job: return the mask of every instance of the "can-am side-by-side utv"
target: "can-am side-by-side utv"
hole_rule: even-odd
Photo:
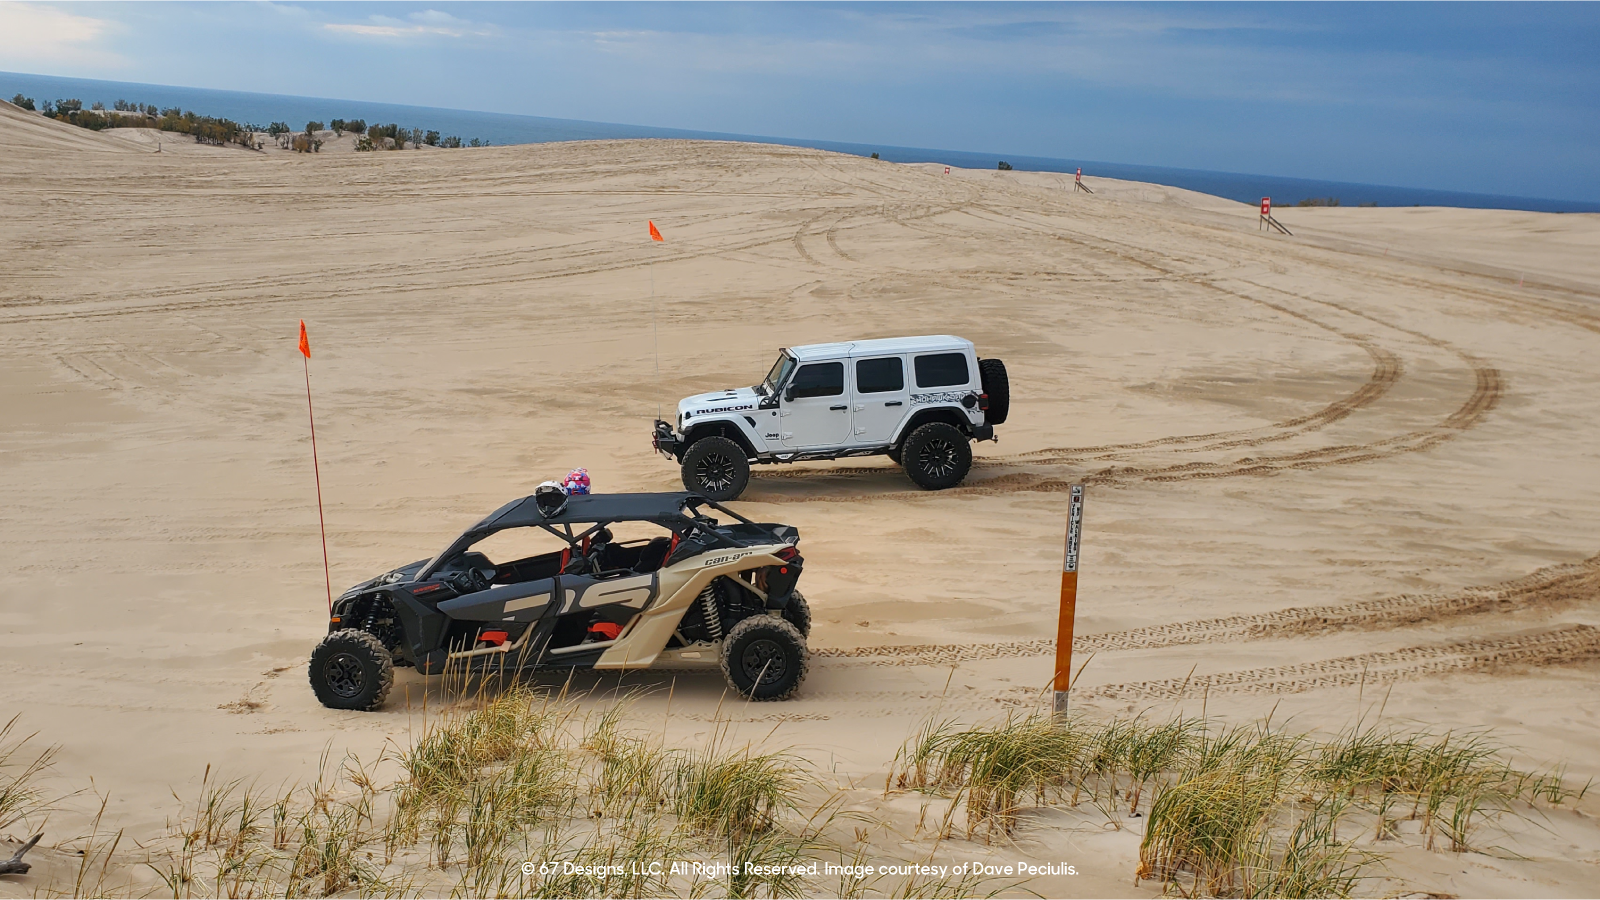
[[[414,666],[422,673],[553,668],[609,670],[720,667],[731,687],[754,700],[787,699],[805,677],[810,614],[805,599],[795,588],[802,566],[797,529],[787,525],[753,522],[702,495],[683,493],[563,495],[553,492],[511,501],[464,532],[435,557],[406,565],[349,589],[333,603],[328,635],[312,652],[308,676],[319,701],[334,709],[374,710],[383,703],[397,666]],[[560,549],[519,558],[498,549],[517,546],[520,536],[541,540]],[[612,527],[647,537],[615,537]],[[490,559],[485,549],[509,558]]]

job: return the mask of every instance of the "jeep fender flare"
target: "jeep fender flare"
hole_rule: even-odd
[[[723,415],[702,420],[697,419],[683,433],[682,449],[686,452],[696,441],[709,436],[721,436],[733,441],[744,449],[749,459],[755,460],[761,452],[757,447],[765,447],[765,442],[760,440],[753,427],[743,417]]]
[[[973,435],[973,425],[962,407],[955,405],[928,406],[917,410],[905,420],[899,431],[894,436],[892,446],[897,449],[902,447],[907,437],[919,427],[932,422],[942,422],[954,426],[970,439]]]

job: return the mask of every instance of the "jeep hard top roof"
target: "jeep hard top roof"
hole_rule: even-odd
[[[949,335],[926,335],[919,336],[807,345],[788,348],[788,353],[801,362],[826,359],[835,359],[847,356],[852,357],[935,351],[969,351],[973,349],[972,341]]]

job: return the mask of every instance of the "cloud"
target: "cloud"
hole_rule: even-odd
[[[303,19],[310,15],[310,11],[304,6],[294,6],[289,3],[275,3],[270,0],[252,0],[257,6],[261,6],[262,10],[269,10],[282,16],[294,16],[294,18]]]
[[[0,57],[11,70],[62,64],[85,65],[121,65],[122,58],[98,45],[100,39],[114,29],[112,21],[77,15],[49,6],[16,2],[0,2]]]
[[[365,22],[347,23],[327,23],[322,26],[324,30],[337,34],[368,38],[408,40],[419,38],[441,37],[455,39],[492,36],[495,32],[495,27],[458,18],[438,10],[430,9],[410,14],[403,20],[381,15],[370,16]]]

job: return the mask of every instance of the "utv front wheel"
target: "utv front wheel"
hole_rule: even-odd
[[[393,659],[389,650],[372,634],[354,629],[344,629],[330,634],[312,651],[309,668],[309,680],[318,699],[324,706],[335,709],[371,711],[381,706],[393,683]]]
[[[804,678],[808,662],[808,652],[803,637],[792,623],[771,615],[755,615],[741,621],[726,635],[721,652],[721,666],[728,683],[742,696],[755,701],[783,700],[792,696]]]
[[[919,426],[905,441],[902,454],[902,464],[910,479],[924,489],[935,490],[949,488],[961,483],[970,469],[972,457],[971,448],[966,435],[952,425],[940,421]]]
[[[696,441],[682,457],[682,481],[688,490],[702,495],[712,500],[721,501],[736,499],[744,490],[749,480],[750,468],[748,457],[744,449],[734,441],[722,436],[709,436]]]

